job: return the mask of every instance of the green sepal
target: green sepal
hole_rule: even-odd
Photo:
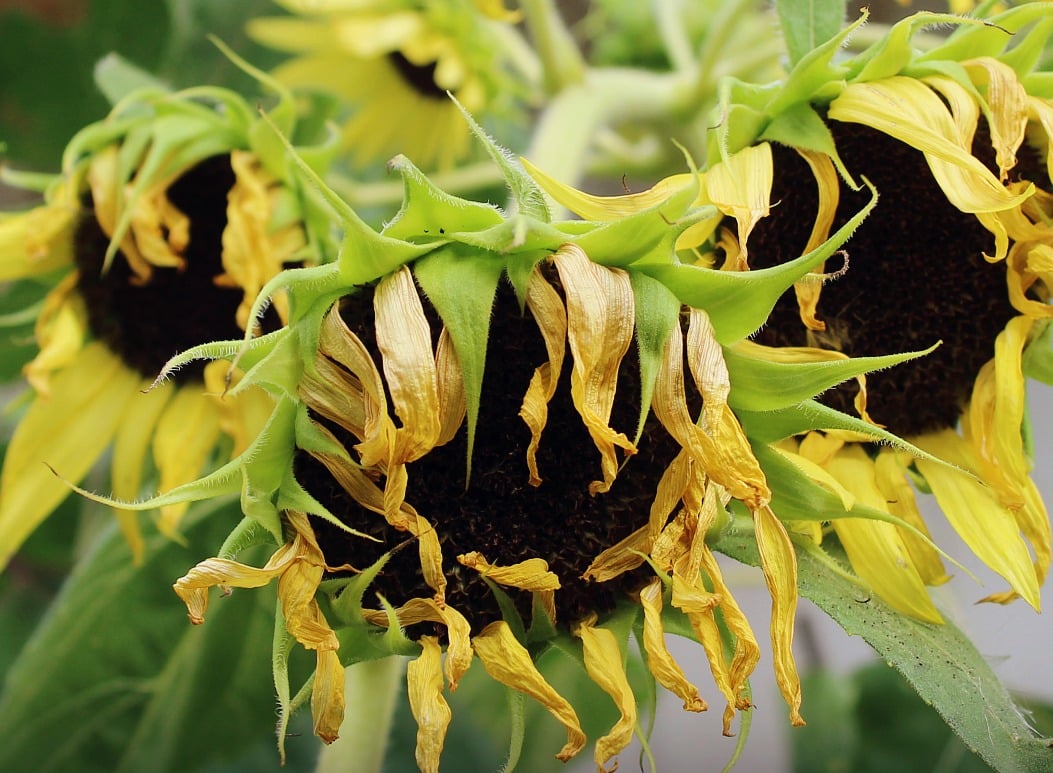
[[[532,593],[532,609],[531,624],[526,633],[526,641],[531,644],[549,640],[558,634],[558,630],[554,621],[549,616],[538,593]]]
[[[479,409],[493,301],[503,270],[502,261],[495,255],[480,254],[478,250],[454,243],[437,249],[414,263],[413,272],[422,289],[440,316],[454,344],[463,379],[467,412],[467,437],[466,482],[470,477],[471,461]]]
[[[902,72],[915,58],[916,52],[911,43],[914,35],[918,30],[927,26],[949,24],[959,25],[970,24],[983,24],[977,20],[951,14],[920,11],[905,18],[892,26],[890,30],[877,41],[851,61],[849,79],[854,82],[868,82],[889,78]]]
[[[225,539],[216,554],[216,558],[234,560],[243,551],[264,543],[273,542],[273,535],[269,534],[258,522],[245,516]]]
[[[276,728],[277,744],[280,760],[284,763],[286,756],[285,743],[290,719],[293,711],[289,675],[289,659],[296,639],[288,632],[281,604],[276,602],[272,646],[272,676],[275,687],[278,706],[278,719]]]
[[[724,345],[746,338],[764,324],[779,298],[799,279],[829,258],[851,235],[877,203],[877,191],[864,177],[872,198],[863,208],[825,242],[814,250],[792,261],[770,268],[739,272],[714,270],[692,265],[641,265],[640,270],[662,282],[685,304],[706,310],[713,325],[717,341]]]
[[[338,629],[346,625],[358,625],[363,624],[362,614],[363,610],[362,602],[366,591],[391,558],[393,552],[387,552],[368,567],[349,579],[339,594],[334,596],[331,603],[333,617],[330,621],[331,625]]]
[[[1053,337],[1053,326],[1047,321],[1042,321],[1036,324],[1040,326],[1039,332],[1033,340],[1029,342],[1024,350],[1022,361],[1022,366],[1024,375],[1048,385],[1053,385]]]
[[[93,70],[93,77],[95,84],[112,107],[130,94],[140,90],[149,89],[154,92],[161,92],[169,90],[169,86],[148,71],[139,67],[116,52],[111,52],[98,61]]]
[[[735,408],[758,412],[778,410],[796,405],[817,395],[836,385],[866,373],[887,368],[931,353],[938,347],[938,343],[925,350],[892,355],[869,357],[858,357],[807,363],[793,363],[775,362],[752,358],[732,347],[725,348],[724,355],[732,386],[728,401]]]
[[[609,266],[624,267],[630,266],[639,267],[650,264],[669,265],[673,259],[677,237],[693,223],[716,214],[716,208],[708,206],[696,208],[689,212],[688,208],[698,196],[699,175],[692,175],[692,182],[659,204],[613,221],[596,224],[576,238],[571,239],[596,263]]]
[[[472,132],[501,171],[510,192],[513,208],[511,215],[516,215],[546,223],[552,219],[542,191],[521,165],[512,153],[499,145],[488,135],[465,108],[447,91],[448,96],[458,108]]]
[[[530,643],[526,626],[515,603],[511,598],[500,586],[482,573],[480,576],[488,587],[497,602],[502,618],[508,625],[515,638],[525,647]]]
[[[1001,58],[1001,54],[1010,43],[1017,32],[1027,25],[1050,15],[1053,10],[1047,3],[1027,3],[1015,7],[987,19],[966,19],[956,16],[955,23],[961,26],[952,33],[944,43],[918,56],[918,61],[942,59],[962,61],[985,56]]]
[[[504,218],[494,206],[468,200],[450,195],[437,187],[406,156],[400,155],[389,161],[388,167],[402,175],[405,190],[402,207],[383,231],[387,237],[409,241],[442,241],[445,236],[463,232],[475,232],[502,223]]]
[[[852,177],[838,154],[832,134],[829,128],[812,105],[805,101],[791,106],[774,117],[759,136],[757,140],[770,141],[793,147],[825,154],[831,158],[842,179],[856,191],[861,187]]]
[[[661,367],[665,344],[672,330],[679,322],[681,302],[664,284],[649,276],[635,271],[630,273],[630,281],[634,297],[636,337],[639,358],[640,378],[640,413],[633,442],[639,442],[650,408],[658,373]]]

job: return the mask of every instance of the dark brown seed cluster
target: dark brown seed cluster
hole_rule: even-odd
[[[927,357],[867,376],[869,411],[874,420],[903,437],[955,426],[964,405],[968,402],[977,372],[992,356],[995,337],[1015,314],[1007,295],[1005,265],[987,263],[981,253],[994,251],[994,238],[975,218],[951,205],[934,179],[922,153],[868,126],[829,122],[841,158],[856,179],[866,176],[881,194],[877,206],[845,245],[850,260],[847,274],[823,287],[817,316],[827,324],[827,331],[810,334],[801,322],[793,292],[786,293],[755,340],[768,345],[818,345],[859,357],[924,349],[941,340],[944,344]],[[815,216],[818,196],[816,183],[806,163],[793,149],[773,146],[775,174],[770,217],[762,219],[749,238],[749,263],[755,269],[783,263],[803,253]],[[864,207],[870,193],[853,191],[842,182],[835,229]],[[853,382],[827,392],[821,400],[853,415],[852,401],[857,389]],[[979,127],[973,151],[987,166],[995,168],[987,126]],[[1022,159],[1022,169],[1037,168],[1032,159]]]
[[[502,282],[494,306],[470,484],[465,488],[466,431],[463,427],[452,442],[409,465],[408,501],[435,526],[442,545],[449,603],[468,617],[475,630],[501,616],[493,595],[477,573],[456,563],[456,555],[479,550],[490,562],[506,565],[535,557],[545,558],[563,585],[556,593],[557,615],[561,624],[573,623],[591,612],[606,613],[627,593],[639,588],[647,575],[639,570],[603,584],[585,582],[580,577],[598,554],[646,523],[659,478],[679,448],[654,418],[650,419],[638,454],[629,459],[608,493],[590,497],[588,483],[601,477],[599,455],[571,401],[569,383],[571,360],[568,351],[559,387],[550,404],[548,421],[537,456],[543,484],[530,487],[525,453],[531,435],[518,413],[533,369],[547,359],[543,340],[528,310],[521,313],[511,286]],[[408,537],[386,526],[381,516],[365,511],[338,486],[320,464],[302,453],[297,464],[297,479],[347,523],[382,540],[379,545],[349,535],[316,518],[311,520],[330,565],[347,562],[362,569]],[[372,588],[397,605],[412,597],[429,597],[433,593],[422,581],[417,550],[413,547],[397,552]],[[639,408],[639,369],[634,349],[624,358],[619,377],[612,426],[632,437]],[[372,295],[368,290],[343,300],[341,316],[377,357],[373,328]],[[506,588],[529,625],[531,595]]]
[[[74,236],[74,258],[78,273],[77,291],[84,298],[91,334],[101,340],[131,368],[148,378],[156,375],[170,356],[207,341],[238,338],[243,334],[234,318],[243,296],[241,289],[217,287],[213,279],[222,272],[222,235],[227,223],[227,195],[235,181],[229,155],[217,155],[200,162],[168,187],[168,200],[190,219],[189,243],[185,252],[186,268],[154,268],[150,281],[143,285],[132,282],[134,275],[120,251],[107,271],[102,271],[109,240],[91,212],[90,194],[85,204],[88,210],[79,223]],[[173,374],[176,380],[200,379],[201,367],[188,366]]]
[[[400,52],[396,51],[388,54],[388,60],[407,84],[423,97],[439,100],[447,100],[446,91],[438,86],[435,81],[436,62],[423,65],[414,64]]]

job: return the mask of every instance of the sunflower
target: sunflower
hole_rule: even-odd
[[[859,577],[898,610],[933,623],[942,619],[924,587],[950,579],[928,536],[911,483],[932,495],[963,541],[1010,586],[984,600],[1006,603],[1020,596],[1036,609],[1052,555],[1049,516],[1030,474],[1025,372],[1040,374],[1048,352],[1050,265],[1050,143],[1053,107],[1048,79],[1032,72],[1051,30],[1053,12],[1047,4],[1030,4],[982,21],[920,12],[896,24],[877,43],[851,59],[836,56],[857,22],[801,60],[784,81],[762,87],[732,84],[722,111],[726,120],[712,142],[714,166],[732,173],[713,193],[727,219],[711,223],[691,241],[702,260],[735,272],[763,269],[793,258],[843,224],[866,199],[858,181],[875,185],[882,199],[846,244],[845,265],[833,275],[808,277],[776,306],[766,326],[743,346],[762,356],[786,356],[787,348],[862,357],[941,344],[931,356],[867,377],[865,391],[848,383],[822,396],[823,403],[859,414],[909,441],[931,458],[877,445],[854,432],[812,430],[785,438],[776,446],[780,455],[841,496],[882,512],[894,520],[847,518],[799,525],[818,542],[829,532],[836,535]],[[910,48],[913,32],[936,22],[959,25],[942,44],[922,54]]]
[[[258,383],[280,398],[266,430],[236,465],[137,507],[240,490],[247,518],[216,557],[200,563],[175,584],[199,623],[209,587],[254,587],[277,577],[280,608],[275,670],[284,727],[290,712],[311,694],[317,734],[331,741],[342,712],[342,693],[329,654],[296,698],[289,698],[288,640],[323,654],[335,650],[342,665],[394,654],[413,656],[407,675],[411,708],[418,722],[417,760],[422,770],[437,769],[450,712],[445,698],[477,657],[494,680],[540,701],[568,730],[560,760],[581,752],[586,740],[574,708],[544,679],[534,662],[553,645],[573,654],[619,709],[620,719],[595,745],[595,762],[604,769],[630,740],[639,711],[623,666],[633,631],[653,677],[696,712],[706,705],[665,647],[664,631],[673,629],[701,641],[724,705],[724,732],[730,735],[736,712],[750,707],[747,680],[759,660],[758,641],[725,581],[708,542],[728,526],[732,506],[751,526],[774,604],[770,625],[776,675],[794,724],[802,724],[800,685],[791,649],[796,601],[796,556],[785,523],[774,513],[768,478],[738,417],[738,404],[794,417],[799,404],[833,384],[914,355],[788,364],[742,355],[728,360],[729,345],[757,329],[780,294],[834,251],[869,208],[806,256],[766,272],[732,273],[680,264],[673,248],[685,230],[718,214],[712,205],[695,207],[699,183],[693,174],[653,195],[652,205],[612,222],[550,222],[540,191],[520,167],[493,148],[516,200],[515,216],[439,192],[405,157],[392,162],[406,182],[406,200],[398,216],[377,235],[344,206],[345,244],[336,265],[286,271],[262,295],[284,288],[303,313],[277,334],[243,342],[241,360],[252,366],[243,384]],[[262,571],[234,561],[237,551],[270,535],[280,546]],[[217,342],[173,358],[167,367],[230,351],[235,342]],[[760,394],[747,385],[762,377],[775,386]],[[865,423],[843,415],[844,426],[868,429]]]
[[[406,153],[422,168],[449,167],[468,154],[470,134],[458,110],[447,96],[448,91],[471,113],[482,116],[510,108],[507,97],[521,90],[508,70],[506,41],[517,15],[504,10],[498,2],[479,0],[444,0],[440,2],[308,2],[285,0],[279,4],[302,18],[262,18],[249,22],[249,35],[266,46],[297,55],[274,70],[277,78],[293,87],[315,89],[337,95],[353,110],[343,123],[343,146],[356,163],[385,162],[397,153]]]
[[[41,205],[0,219],[0,276],[6,280],[34,279],[49,288],[36,314],[35,337],[40,350],[23,370],[33,392],[11,440],[0,475],[0,566],[5,565],[29,534],[70,492],[60,477],[77,482],[112,448],[112,490],[123,499],[136,499],[144,482],[144,459],[151,459],[159,487],[166,490],[198,477],[219,445],[234,456],[246,448],[272,409],[269,398],[258,389],[231,400],[223,399],[228,373],[220,363],[187,370],[149,391],[164,362],[175,352],[209,339],[235,335],[250,325],[249,309],[260,288],[287,264],[319,261],[323,255],[318,235],[307,228],[310,206],[296,177],[266,143],[255,110],[234,93],[209,88],[173,94],[149,87],[122,100],[107,118],[80,131],[66,149],[63,173],[50,179]],[[135,514],[118,510],[118,518],[136,557],[142,548]],[[162,508],[158,527],[174,537],[185,504]],[[259,323],[272,330],[288,316],[284,299],[278,299],[277,310]]]

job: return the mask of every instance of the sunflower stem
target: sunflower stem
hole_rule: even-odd
[[[580,51],[553,0],[521,0],[520,5],[532,40],[541,60],[544,86],[549,94],[558,94],[574,84],[579,84],[584,78],[586,66]]]
[[[322,749],[316,764],[315,773],[378,773],[382,770],[405,667],[405,658],[393,656],[384,659],[361,662],[345,668],[345,716],[340,728],[338,740]]]
[[[530,147],[525,155],[539,168],[568,185],[577,185],[588,164],[591,144],[598,131],[609,124],[640,120],[648,121],[659,120],[678,104],[681,93],[691,84],[682,77],[622,68],[589,69],[583,82],[566,88],[552,100],[539,119]],[[553,216],[558,218],[563,209],[553,204]]]

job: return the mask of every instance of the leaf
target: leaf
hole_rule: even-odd
[[[864,598],[858,585],[836,572],[814,553],[798,550],[799,589],[851,635],[860,635],[890,664],[903,674],[924,702],[930,703],[966,744],[996,770],[1017,773],[1048,771],[1053,761],[1051,741],[1036,735],[1004,686],[969,639],[952,624],[936,625],[921,623],[896,612],[877,597]],[[759,565],[755,539],[747,520],[736,520],[713,547],[745,564]],[[845,566],[844,553],[831,546],[827,551]],[[809,705],[802,707],[807,718]]]
[[[191,627],[182,604],[171,590],[172,582],[203,556],[213,555],[240,514],[236,502],[227,499],[192,508],[185,519],[188,548],[154,534],[148,539],[142,565],[135,567],[121,535],[111,526],[76,567],[43,620],[7,674],[0,700],[0,728],[8,739],[0,750],[0,770],[185,771],[225,761],[238,770],[240,759],[257,759],[264,744],[276,766],[274,742],[274,686],[269,678],[274,589],[239,593],[213,604],[204,626]],[[316,746],[304,743],[294,768],[310,764]]]
[[[791,63],[795,65],[810,52],[836,35],[840,30],[845,18],[846,4],[844,0],[776,0],[775,4]]]

